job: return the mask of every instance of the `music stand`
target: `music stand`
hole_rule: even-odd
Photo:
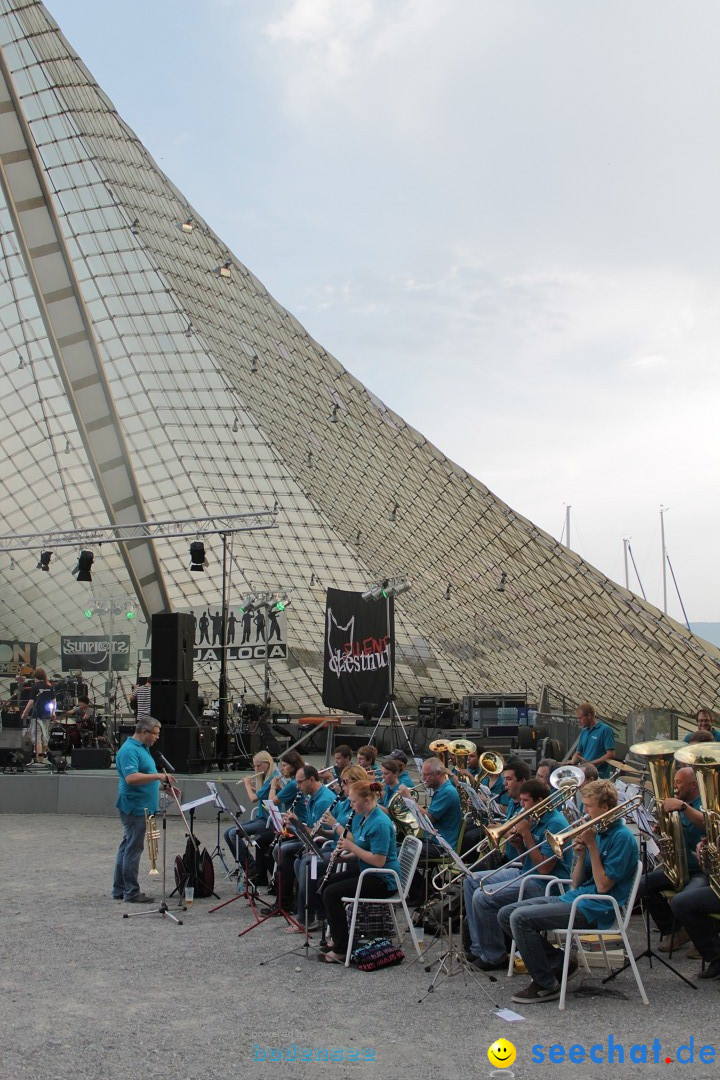
[[[304,926],[299,925],[298,921],[280,909],[278,913],[282,913],[288,922],[293,924],[304,932],[305,940],[301,945],[295,946],[275,956],[260,962],[259,966],[263,966],[287,955],[300,955],[299,950],[303,950],[304,958],[309,959],[309,951],[313,944],[310,940],[309,921],[309,878],[311,861],[306,861],[304,870],[305,876],[305,897]],[[303,855],[309,855],[317,860],[316,866],[322,861],[322,851],[315,842],[314,838],[303,822],[289,822],[289,828],[301,843],[303,848]],[[281,884],[278,890],[278,897],[282,896]],[[280,870],[280,860],[278,860],[278,867]]]
[[[258,925],[270,916],[266,915],[261,917],[257,912],[256,902],[270,908],[268,901],[260,897],[256,886],[251,883],[249,877],[249,867],[250,849],[258,849],[255,840],[245,829],[237,814],[229,809],[223,802],[221,797],[215,788],[215,798],[219,813],[226,812],[230,815],[236,826],[236,857],[239,856],[239,841],[242,836],[245,842],[245,863],[243,871],[244,883],[243,889],[238,891],[236,895],[209,909],[209,913],[213,913],[241,899],[246,899],[253,913],[255,921],[254,925]],[[224,782],[220,783],[236,804],[240,813],[244,812],[244,808],[240,804],[228,784]]]
[[[668,961],[652,948],[651,936],[650,915],[648,907],[643,898],[642,903],[646,934],[646,948],[635,957],[636,962],[644,958],[648,959],[649,965],[652,969],[652,960],[656,959],[680,979],[692,988],[697,990],[696,984],[682,974]],[[647,838],[641,834],[640,839],[641,857],[643,864],[643,873],[646,896],[649,871],[649,863],[647,847]],[[629,960],[602,980],[603,985],[611,981],[631,966]]]
[[[177,925],[183,925],[183,920],[176,917],[168,908],[166,890],[166,855],[167,845],[166,841],[167,823],[167,796],[163,794],[162,819],[162,897],[159,907],[153,909],[139,911],[131,913],[123,913],[123,918],[128,919],[147,916],[159,915],[163,918],[167,918]],[[178,909],[185,912],[187,908],[179,896],[178,903]]]

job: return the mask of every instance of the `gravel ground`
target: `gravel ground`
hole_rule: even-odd
[[[607,990],[595,975],[576,982],[565,1014],[552,1004],[527,1007],[524,1021],[510,1024],[498,1018],[482,987],[492,993],[500,1007],[511,1007],[510,993],[525,980],[448,979],[423,1004],[417,1004],[431,978],[420,964],[405,963],[377,974],[321,966],[301,954],[276,957],[293,943],[274,919],[241,939],[236,934],[251,922],[244,899],[210,916],[210,901],[196,902],[179,927],[158,915],[126,920],[123,911],[136,909],[110,899],[111,872],[120,832],[119,823],[107,818],[4,814],[0,820],[0,864],[4,870],[0,960],[0,1077],[40,1080],[99,1076],[112,1080],[134,1077],[223,1078],[239,1075],[257,1078],[286,1073],[303,1079],[324,1070],[338,1080],[357,1076],[425,1080],[469,1075],[481,1077],[642,1077],[660,1069],[663,1077],[715,1078],[718,1068],[698,1061],[699,1046],[715,1043],[719,983],[700,984],[694,992],[659,965],[640,967],[652,1005],[643,1008],[630,975],[623,975]],[[606,1043],[610,1033],[625,1046],[625,1064],[533,1064],[531,1046]],[[294,1046],[321,1049],[370,1049],[373,1062],[269,1061],[271,1049]],[[513,1041],[518,1057],[511,1069],[493,1070],[487,1059],[487,1047],[498,1037]],[[651,1045],[661,1039],[661,1064],[632,1064],[627,1061],[631,1044]],[[181,823],[168,824],[168,866],[185,845]],[[677,1049],[694,1036],[695,1064],[677,1064]],[[234,889],[216,862],[220,897],[230,898]],[[214,828],[201,823],[197,831],[210,850],[215,842]],[[674,960],[690,976],[700,968],[682,954]],[[267,1061],[254,1060],[255,1046],[265,1050]],[[140,881],[150,889],[144,859]]]

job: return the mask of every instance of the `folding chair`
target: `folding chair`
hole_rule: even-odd
[[[571,885],[571,879],[564,879],[542,874],[528,874],[520,883],[520,889],[518,897],[518,902],[524,899],[525,887],[526,883],[532,880],[539,881],[545,880],[547,883],[544,894],[545,898],[550,895],[553,887],[558,886],[561,894],[565,892],[565,887]],[[517,946],[513,938],[510,951],[507,975],[511,977],[515,974],[514,969],[514,961],[517,954]]]
[[[399,852],[400,874],[395,871],[382,868],[369,868],[362,871],[358,880],[354,897],[342,897],[343,903],[352,904],[352,913],[345,962],[347,968],[350,963],[359,905],[375,905],[388,907],[392,915],[395,931],[399,941],[402,940],[395,911],[396,906],[402,907],[410,934],[418,957],[422,955],[407,905],[406,898],[421,854],[422,844],[418,838],[409,836],[404,839]],[[397,884],[397,893],[384,899],[363,897],[361,893],[362,883],[367,874],[393,874]]]

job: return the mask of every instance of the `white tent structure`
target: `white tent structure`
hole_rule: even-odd
[[[278,530],[236,535],[231,544],[228,581],[232,600],[251,588],[289,590],[289,662],[272,666],[272,700],[291,711],[320,705],[325,587],[361,590],[383,576],[406,575],[414,587],[398,600],[396,690],[400,704],[412,705],[423,694],[455,697],[477,692],[530,692],[550,685],[572,700],[588,697],[606,714],[620,716],[639,706],[673,707],[688,712],[716,697],[720,652],[603,575],[503,503],[381,403],[314,340],[207,226],[119,116],[41,3],[31,0],[0,0],[0,411],[3,532],[38,536],[25,554],[0,538],[0,638],[40,641],[40,659],[57,671],[59,635],[98,632],[82,615],[102,597],[131,596],[143,613],[216,604],[222,591],[220,545],[207,540],[209,563],[205,574],[189,574],[188,541],[170,537],[96,548],[92,584],[77,583],[71,572],[78,552],[58,549],[48,574],[34,568],[52,530],[278,509]],[[231,687],[244,679],[252,692],[262,693],[262,667],[229,670]]]

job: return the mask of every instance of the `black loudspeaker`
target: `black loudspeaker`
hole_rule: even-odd
[[[151,715],[164,726],[194,726],[198,716],[198,682],[158,682],[152,681],[151,686]]]
[[[23,740],[21,728],[0,730],[0,768],[9,768],[19,767],[29,762],[33,755],[28,743]]]
[[[121,724],[118,728],[118,750],[129,737],[134,736],[135,728],[135,724]]]
[[[151,681],[162,680],[189,682],[193,677],[193,660],[195,621],[193,615],[178,613],[160,613],[152,615],[151,663]]]
[[[73,769],[107,769],[111,767],[112,763],[112,755],[110,749],[98,748],[76,748],[71,751],[71,765]]]
[[[204,725],[199,727],[174,727],[162,728],[157,746],[165,757],[176,773],[205,771],[210,769],[216,757],[216,728]]]

